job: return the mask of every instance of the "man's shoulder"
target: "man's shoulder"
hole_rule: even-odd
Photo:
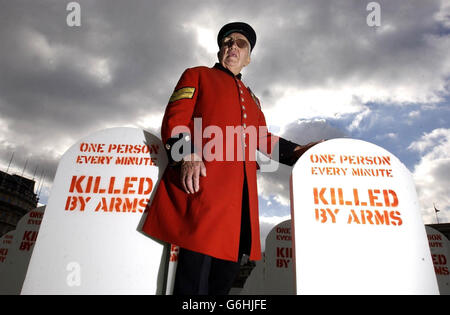
[[[207,72],[213,71],[209,68],[205,66],[198,66],[194,67],[186,68],[183,72],[179,81],[185,83],[185,81],[194,82],[194,81],[198,81],[200,77],[204,77]]]
[[[189,77],[198,79],[202,78],[207,81],[209,80],[213,80],[215,78],[221,78],[221,77],[224,72],[213,67],[201,66],[194,66],[196,67],[191,67],[186,69],[183,74],[182,76],[185,77]]]
[[[194,72],[209,72],[213,70],[214,69],[206,66],[194,66],[196,67],[191,67],[186,69],[185,71]]]

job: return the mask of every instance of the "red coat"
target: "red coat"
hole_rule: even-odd
[[[203,138],[194,145],[197,151],[203,153],[207,176],[200,178],[200,190],[194,194],[188,194],[181,188],[179,167],[168,166],[156,191],[145,222],[142,231],[155,238],[191,250],[226,260],[237,261],[239,247],[241,211],[244,177],[244,171],[247,177],[251,232],[251,245],[250,260],[257,260],[261,259],[257,182],[256,172],[257,164],[254,159],[256,148],[270,153],[278,138],[264,132],[259,127],[266,128],[266,122],[257,99],[240,79],[240,76],[234,77],[232,73],[217,65],[213,68],[201,67],[186,69],[177,85],[166,109],[161,128],[162,141],[165,145],[173,135],[172,131],[175,126],[188,126],[191,140]],[[245,161],[239,158],[243,148],[242,135],[227,137],[227,126],[239,129],[241,125],[246,132],[253,133],[246,136]],[[211,156],[207,152],[220,153],[220,145],[216,146],[215,150],[211,150],[213,138],[216,144],[223,143],[223,157],[221,162],[218,158],[211,161]],[[194,118],[201,118],[202,131],[194,133]],[[207,134],[218,128],[222,131],[223,140],[215,134]],[[230,160],[230,150],[234,150],[234,158]]]

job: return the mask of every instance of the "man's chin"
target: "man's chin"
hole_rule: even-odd
[[[228,57],[228,59],[227,57],[224,63],[226,68],[227,67],[234,67],[238,66],[238,62],[237,58],[233,57]]]

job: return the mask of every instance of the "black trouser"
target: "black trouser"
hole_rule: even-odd
[[[251,241],[251,234],[249,214],[248,196],[248,192],[246,180],[244,180],[241,221],[241,228],[238,258],[238,262],[223,260],[182,248],[179,251],[177,268],[173,294],[176,295],[224,295],[228,294],[240,270],[240,263],[242,255],[250,253]]]

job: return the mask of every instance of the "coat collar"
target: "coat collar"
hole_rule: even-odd
[[[213,68],[215,68],[221,70],[225,72],[233,77],[235,77],[240,80],[241,80],[242,75],[240,72],[239,74],[235,76],[232,72],[224,67],[219,63],[216,63]]]

